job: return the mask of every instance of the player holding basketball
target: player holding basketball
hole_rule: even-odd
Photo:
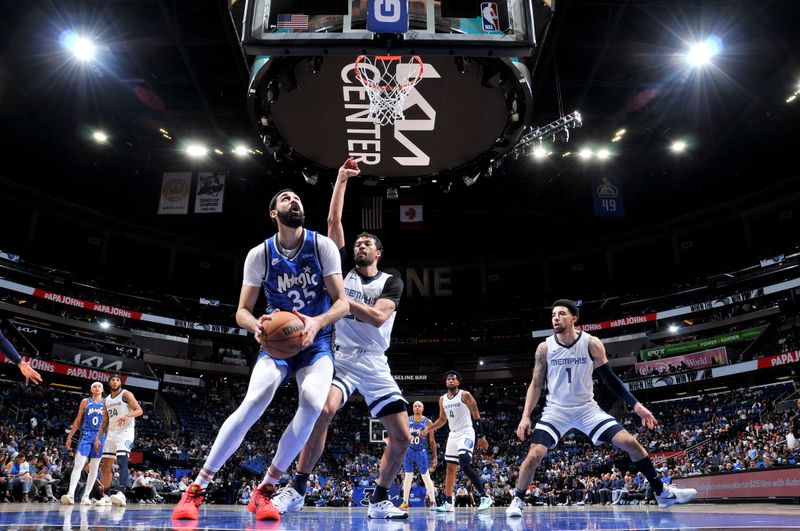
[[[487,494],[478,474],[471,466],[474,445],[483,450],[488,448],[488,442],[485,438],[477,404],[474,397],[467,391],[458,389],[462,378],[457,371],[448,371],[444,377],[448,392],[439,398],[440,409],[438,418],[430,427],[422,430],[423,437],[448,424],[450,432],[448,436],[445,453],[446,468],[445,489],[446,501],[437,508],[437,512],[454,512],[454,486],[459,465],[480,495],[479,511],[487,510],[495,503]],[[478,438],[476,443],[476,433]]]
[[[124,494],[129,477],[128,461],[134,438],[135,418],[142,415],[143,411],[135,397],[131,392],[122,388],[122,382],[120,374],[114,374],[109,381],[110,393],[104,400],[104,410],[102,422],[94,440],[94,447],[95,453],[99,453],[102,445],[102,466],[103,484],[106,494],[96,503],[103,506],[112,503],[119,506],[126,506],[126,499]],[[112,463],[115,459],[119,468],[119,491],[108,497],[107,492],[111,486],[112,480]]]
[[[325,406],[300,456],[293,485],[282,490],[274,499],[275,506],[282,512],[299,511],[302,507],[308,477],[323,451],[329,426],[338,409],[344,405],[356,389],[362,394],[372,417],[380,419],[388,435],[388,441],[381,460],[379,477],[368,507],[368,517],[380,519],[406,519],[408,514],[397,509],[388,498],[388,490],[403,463],[403,457],[411,441],[406,402],[390,372],[385,352],[390,344],[390,336],[403,287],[402,280],[377,269],[383,251],[381,241],[373,234],[361,233],[356,238],[354,246],[355,266],[346,276],[344,283],[350,306],[350,314],[336,324],[335,374],[327,396]],[[339,170],[329,210],[328,231],[331,238],[344,254],[345,237],[341,219],[347,180],[361,173],[354,160],[350,157]]]
[[[425,485],[428,498],[432,509],[436,507],[434,486],[429,473],[429,469],[435,469],[437,465],[437,447],[434,435],[431,431],[425,436],[420,435],[423,430],[430,427],[432,423],[427,417],[423,416],[424,406],[419,400],[413,403],[413,415],[409,420],[409,425],[412,441],[405,456],[404,467],[403,501],[399,509],[409,509],[409,498],[415,467],[420,474]],[[432,462],[429,467],[426,439],[431,449]]]
[[[297,412],[281,438],[275,455],[261,485],[253,492],[248,509],[256,513],[256,520],[279,520],[280,516],[271,499],[277,483],[306,442],[325,402],[325,392],[330,386],[333,375],[333,359],[331,347],[333,324],[348,312],[348,304],[342,281],[340,256],[336,246],[331,239],[304,228],[304,210],[299,195],[285,188],[274,195],[269,205],[269,215],[279,232],[251,250],[245,260],[244,277],[236,318],[239,325],[253,333],[262,350],[254,366],[246,395],[239,407],[223,424],[202,469],[173,511],[173,518],[197,520],[207,486],[227,460],[239,447],[250,428],[262,415],[271,402],[278,387],[293,375],[297,381],[299,396]],[[292,311],[304,322],[301,349],[295,356],[288,359],[273,358],[265,349],[266,341],[262,328],[275,310]],[[268,314],[257,318],[252,313],[261,289],[266,295]]]
[[[30,366],[29,362],[23,360],[15,348],[0,331],[0,352],[15,364],[17,365],[26,381],[26,386],[31,380],[35,384],[41,383],[42,379],[40,374]]]
[[[515,433],[523,441],[531,437],[531,446],[521,466],[510,506],[506,510],[507,516],[515,517],[522,516],[525,492],[548,449],[554,447],[564,434],[574,427],[587,435],[595,445],[605,441],[625,451],[629,456],[634,467],[646,477],[655,494],[659,507],[665,508],[677,503],[687,503],[697,494],[696,489],[682,489],[662,484],[651,460],[641,444],[610,415],[604,412],[594,400],[592,375],[595,371],[606,385],[641,417],[643,426],[652,429],[658,424],[653,414],[638,401],[610,368],[603,343],[598,339],[574,328],[579,316],[575,302],[562,298],[552,305],[552,325],[555,333],[538,345],[532,379],[527,391],[522,418]],[[545,380],[548,384],[547,402],[531,436],[531,415],[539,399]]]
[[[81,438],[75,450],[75,456],[73,470],[71,475],[68,493],[60,498],[61,503],[71,505],[75,503],[74,498],[76,489],[80,479],[82,471],[88,458],[90,463],[88,476],[85,489],[81,500],[81,505],[88,505],[92,503],[89,496],[98,474],[105,436],[101,436],[101,449],[95,450],[93,444],[102,423],[104,411],[103,386],[102,382],[94,382],[90,388],[91,396],[81,400],[77,414],[66,440],[66,448],[71,449],[72,439],[80,426],[82,425],[82,431]]]

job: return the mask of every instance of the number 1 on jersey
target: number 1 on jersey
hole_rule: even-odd
[[[571,376],[571,369],[572,368],[568,367],[566,369],[568,377],[568,383],[570,384],[572,383]]]

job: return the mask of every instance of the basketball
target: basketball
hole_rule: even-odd
[[[285,359],[290,358],[297,354],[300,349],[302,339],[301,335],[304,328],[304,324],[302,320],[292,313],[287,311],[272,312],[271,319],[262,323],[262,328],[266,341],[265,350],[272,356],[276,358]]]

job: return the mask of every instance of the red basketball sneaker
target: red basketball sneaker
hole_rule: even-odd
[[[248,510],[255,513],[256,519],[260,521],[267,520],[280,521],[280,514],[278,510],[272,503],[271,497],[275,490],[274,485],[266,484],[254,490],[248,505]]]
[[[203,501],[206,489],[202,489],[199,484],[191,484],[184,493],[178,505],[174,508],[172,513],[173,519],[184,520],[198,520],[199,516],[199,508]]]

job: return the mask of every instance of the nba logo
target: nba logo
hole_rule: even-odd
[[[484,31],[488,32],[499,31],[500,27],[497,4],[494,2],[481,2],[481,13],[483,28]]]

